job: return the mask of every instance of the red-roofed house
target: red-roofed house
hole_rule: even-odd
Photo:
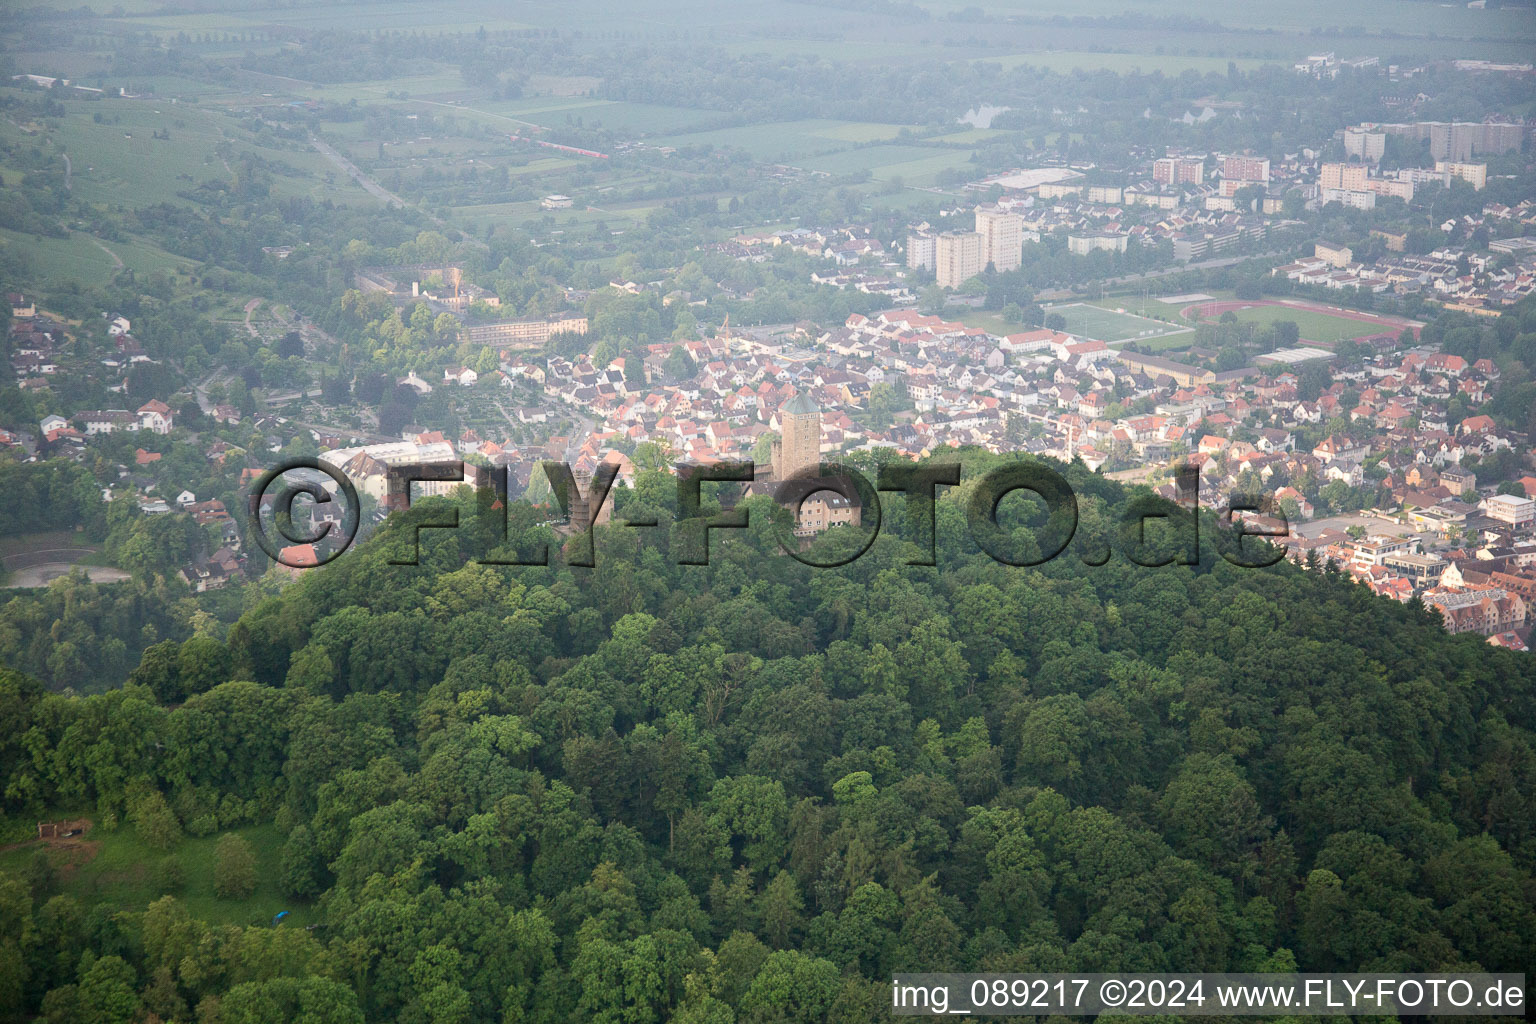
[[[161,401],[152,399],[137,410],[140,429],[145,429],[158,434],[168,434],[173,427],[173,417],[170,407]]]

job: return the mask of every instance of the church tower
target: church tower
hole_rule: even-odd
[[[785,405],[781,412],[782,439],[775,444],[773,454],[773,472],[776,479],[783,480],[806,469],[819,466],[821,433],[820,409],[808,391],[801,391]]]

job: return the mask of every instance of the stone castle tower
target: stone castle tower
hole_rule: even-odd
[[[773,444],[772,459],[773,476],[781,481],[805,469],[819,466],[821,433],[820,409],[808,391],[801,391],[785,405],[781,412],[782,438]]]

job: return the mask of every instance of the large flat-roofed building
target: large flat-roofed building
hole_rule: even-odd
[[[1449,563],[1439,554],[1421,554],[1408,551],[1399,551],[1387,555],[1381,559],[1381,564],[1396,575],[1407,579],[1417,589],[1436,585]]]
[[[418,443],[412,439],[322,452],[320,459],[342,471],[361,490],[383,506],[389,497],[388,479],[389,469],[397,467],[413,467],[431,463],[453,462],[459,458],[452,444],[447,442]],[[417,497],[447,494],[455,487],[460,486],[460,482],[424,481],[414,485],[413,494]]]
[[[1335,188],[1322,188],[1320,192],[1320,199],[1324,205],[1336,202],[1341,204],[1348,208],[1364,210],[1374,209],[1377,193],[1372,191],[1339,189]]]
[[[1449,161],[1437,161],[1435,168],[1436,172],[1447,176],[1465,181],[1471,184],[1475,190],[1481,190],[1486,187],[1487,179],[1487,164]]]
[[[568,313],[545,318],[531,318],[465,326],[460,330],[461,341],[478,344],[492,344],[510,347],[536,347],[545,344],[551,336],[564,333],[585,334],[589,328],[586,316]]]
[[[982,236],[983,265],[991,264],[999,273],[1017,269],[1022,263],[1023,219],[1020,215],[983,205],[975,210],[976,233]]]
[[[1366,190],[1378,196],[1403,199],[1406,203],[1412,200],[1414,193],[1414,186],[1412,182],[1391,178],[1368,178],[1365,184]]]
[[[1069,252],[1076,255],[1084,255],[1100,250],[1115,252],[1126,252],[1129,239],[1128,235],[1103,232],[1105,233],[1070,234],[1068,238]]]
[[[1536,520],[1536,499],[1505,494],[1500,494],[1487,499],[1486,506],[1487,515],[1491,518],[1519,528],[1531,526]]]
[[[985,266],[983,259],[983,236],[977,232],[955,232],[940,233],[936,241],[936,283],[943,287],[958,288],[967,280],[981,273]]]
[[[1201,383],[1213,383],[1216,379],[1216,374],[1210,370],[1181,363],[1161,357],[1121,350],[1116,352],[1116,357],[1122,364],[1154,378],[1160,375],[1166,375],[1182,386],[1190,386]]]
[[[1037,189],[1043,184],[1081,179],[1084,174],[1069,168],[1055,167],[1014,170],[1008,173],[992,177],[968,187],[984,188],[995,185],[1007,190],[1016,191],[1027,191]]]

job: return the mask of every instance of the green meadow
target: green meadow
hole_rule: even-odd
[[[76,848],[45,847],[34,841],[0,853],[0,871],[15,877],[23,873],[41,849],[60,878],[61,889],[88,908],[98,906],[121,911],[138,911],[169,891],[184,902],[193,916],[210,923],[269,924],[278,912],[289,910],[282,927],[302,927],[319,919],[314,909],[284,897],[280,884],[282,834],[271,823],[230,830],[247,839],[256,851],[257,885],[250,897],[242,900],[223,899],[214,894],[216,836],[183,838],[169,853],[156,850],[140,839],[131,824],[108,833],[93,827]],[[164,863],[170,859],[179,863],[183,881],[179,888],[164,885]]]

